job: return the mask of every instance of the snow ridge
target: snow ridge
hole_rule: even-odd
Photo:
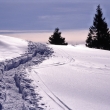
[[[7,60],[3,61],[5,62],[0,62],[0,110],[20,110],[42,110],[43,108],[42,109],[38,107],[38,103],[37,105],[38,100],[40,100],[40,96],[39,95],[35,93],[34,88],[32,84],[32,80],[30,80],[26,74],[25,69],[26,68],[33,65],[41,63],[44,59],[50,56],[53,52],[50,48],[43,44],[39,43],[28,42],[28,52],[24,54],[19,57],[13,59]],[[20,102],[19,104],[17,103]]]

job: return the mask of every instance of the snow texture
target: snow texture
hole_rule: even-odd
[[[20,52],[16,55],[19,57],[13,58],[13,56],[9,57],[14,59],[1,59],[5,61],[0,62],[0,110],[42,110],[44,109],[38,106],[38,101],[42,98],[40,98],[39,94],[36,94],[34,89],[34,85],[31,83],[33,82],[32,79],[29,79],[26,73],[25,69],[29,67],[29,66],[36,65],[40,63],[46,58],[52,54],[52,53],[51,49],[46,46],[46,45],[38,43],[28,42],[28,46],[27,46],[28,51],[21,55]],[[1,39],[3,41],[1,42],[6,42],[4,40],[5,37],[5,40],[9,38],[11,39],[10,41],[11,45],[9,46],[12,46],[12,42],[14,39],[14,41],[19,47],[20,43],[22,44],[22,41],[18,40],[16,43],[17,38],[16,40],[13,38],[4,36],[4,38],[3,38],[3,35]],[[2,48],[4,49],[6,48],[6,44],[5,46],[3,45]],[[1,54],[6,54],[6,52],[2,53],[1,51]],[[0,44],[2,45],[4,43],[2,43]],[[22,48],[23,45],[21,45]]]
[[[44,91],[50,96],[52,100],[54,100],[56,104],[60,105],[60,108],[57,107],[57,110],[71,110],[69,109],[76,110],[110,110],[110,85],[109,87],[110,81],[110,51],[103,50],[93,49],[88,48],[83,45],[79,45],[73,46],[72,45],[64,46],[50,45],[50,49],[51,47],[55,53],[48,59],[39,65],[36,65],[32,67],[33,74],[30,74],[34,76],[34,80],[38,80],[41,85],[42,86]],[[54,110],[56,110],[55,107]]]

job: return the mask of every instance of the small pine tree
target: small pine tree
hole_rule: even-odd
[[[89,30],[90,31],[86,40],[86,46],[92,48],[96,48],[101,49],[110,50],[110,34],[109,29],[106,22],[105,23],[105,18],[103,18],[102,8],[101,10],[100,5],[98,5],[96,10],[97,14],[96,12],[93,23],[93,27],[92,25]]]
[[[65,38],[61,37],[61,32],[59,32],[59,28],[56,28],[53,34],[53,36],[52,34],[50,38],[49,36],[49,42],[50,44],[61,45],[65,45],[69,44],[65,42]]]

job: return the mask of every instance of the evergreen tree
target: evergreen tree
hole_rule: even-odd
[[[49,36],[49,42],[50,44],[61,45],[65,45],[69,44],[65,42],[65,38],[61,37],[61,32],[59,32],[59,28],[56,28],[53,34],[53,36],[52,34],[50,38]]]
[[[96,12],[93,23],[93,27],[92,25],[89,30],[90,31],[87,38],[86,42],[86,46],[92,48],[96,48],[101,49],[110,50],[110,33],[107,23],[105,22],[105,18],[103,18],[102,8],[101,10],[100,5],[98,5],[96,10],[97,14]]]

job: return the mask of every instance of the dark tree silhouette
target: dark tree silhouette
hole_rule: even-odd
[[[49,36],[49,42],[50,44],[61,45],[65,45],[69,44],[65,42],[65,38],[61,37],[61,32],[59,32],[59,28],[56,28],[53,34],[53,36],[52,34],[50,38]]]
[[[107,23],[105,22],[105,18],[103,18],[102,8],[101,10],[100,5],[98,5],[96,10],[97,14],[96,12],[93,23],[93,27],[92,25],[89,30],[90,31],[86,40],[86,46],[92,48],[96,48],[101,49],[110,50],[110,33]]]

